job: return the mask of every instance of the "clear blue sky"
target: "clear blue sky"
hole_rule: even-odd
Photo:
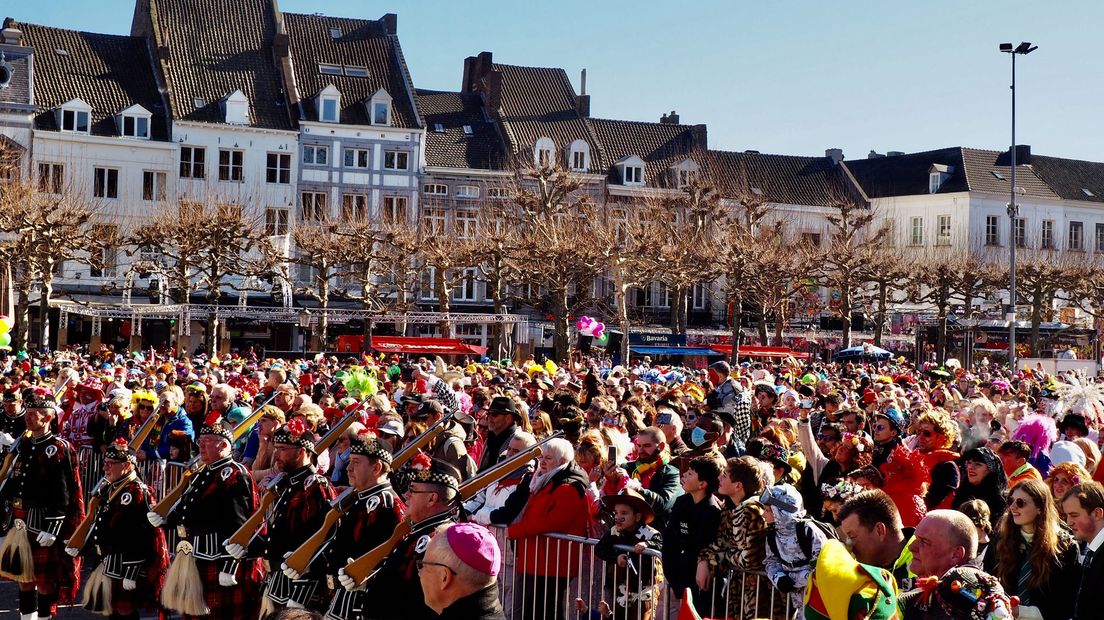
[[[916,2],[902,0],[682,1],[651,2],[558,0],[554,2],[455,0],[359,1],[349,0],[279,0],[282,10],[367,18],[397,12],[400,38],[416,87],[458,90],[464,57],[489,49],[500,63],[563,67],[578,88],[579,69],[587,68],[593,116],[652,121],[675,109],[684,123],[707,123],[712,148],[791,154],[822,154],[825,148],[842,147],[848,159],[864,158],[870,149],[913,151],[960,145],[999,149],[1010,144],[1009,56],[997,51],[999,42],[1029,40],[1040,49],[1017,60],[1018,142],[1031,144],[1036,153],[1104,162],[1104,53],[1099,42],[1104,6],[1100,0],[1037,1],[939,0]],[[108,33],[127,33],[134,4],[132,0],[26,0],[6,3],[0,12],[24,21]]]

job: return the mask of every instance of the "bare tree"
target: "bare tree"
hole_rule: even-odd
[[[956,301],[961,301],[963,305],[971,308],[966,311],[972,313],[972,301],[992,290],[994,285],[992,259],[988,254],[969,250],[936,249],[916,256],[907,265],[909,272],[906,287],[907,296],[912,302],[929,304],[935,308],[937,317],[937,358],[940,364],[947,358],[947,343],[948,321],[952,307]]]
[[[525,245],[515,221],[513,213],[508,212],[509,196],[502,199],[487,201],[477,211],[475,223],[475,235],[477,242],[471,246],[471,259],[486,287],[487,293],[491,300],[495,316],[504,314],[509,297],[510,285],[518,281],[518,262],[510,259],[522,254]],[[506,323],[500,323],[495,326],[492,345],[497,360],[506,356]],[[510,188],[504,188],[504,192],[508,192]]]
[[[1031,354],[1037,356],[1041,354],[1039,346],[1041,322],[1048,316],[1053,303],[1065,289],[1072,288],[1083,259],[1067,252],[1063,253],[1055,250],[1025,250],[1020,253],[1016,265],[1017,296],[1025,301],[1030,308],[1031,332],[1029,338]]]
[[[770,230],[763,230],[763,221],[767,213],[767,203],[762,191],[754,192],[747,186],[735,196],[735,208],[718,219],[709,245],[716,254],[716,263],[720,267],[713,273],[721,278],[720,287],[730,311],[732,351],[729,359],[734,366],[738,362],[744,312],[743,307],[748,297],[748,281],[752,279],[762,263],[759,254],[763,234],[770,235]]]

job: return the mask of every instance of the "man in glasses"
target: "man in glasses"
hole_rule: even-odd
[[[456,469],[444,462],[431,460],[427,463],[416,456],[414,476],[405,494],[407,517],[411,522],[410,532],[399,541],[380,565],[376,573],[366,581],[358,584],[341,569],[338,580],[346,590],[362,590],[370,608],[361,610],[361,616],[354,613],[351,617],[366,617],[362,614],[368,611],[369,617],[380,620],[414,620],[436,618],[435,612],[426,605],[416,565],[421,562],[432,537],[439,527],[454,524],[454,505],[459,492],[460,474]]]
[[[476,524],[466,523],[440,527],[428,545],[424,558],[418,565],[425,603],[443,619],[470,620],[504,620],[505,616],[498,598],[497,575],[501,567],[501,555],[495,536],[485,528]]]

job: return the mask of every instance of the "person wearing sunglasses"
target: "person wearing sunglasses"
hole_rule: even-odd
[[[1037,618],[1044,620],[1066,620],[1073,614],[1079,578],[1079,550],[1071,535],[1062,528],[1051,491],[1042,480],[1027,480],[1015,486],[1010,493],[1008,511],[1000,521],[993,544],[989,546],[984,559],[984,569],[997,577],[1010,596],[1018,596],[1020,600],[1018,617],[1022,620]]]
[[[956,462],[960,455],[951,448],[958,436],[958,426],[943,410],[929,410],[920,415],[917,425],[917,449],[930,476],[930,481],[925,498],[927,509],[950,508],[956,491],[960,483],[960,472]]]
[[[875,412],[872,417],[872,432],[874,443],[874,466],[880,466],[886,462],[890,454],[897,447],[902,445],[901,435],[908,424],[906,417],[897,408],[889,407],[883,411]]]

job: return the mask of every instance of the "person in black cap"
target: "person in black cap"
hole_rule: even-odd
[[[1077,413],[1069,413],[1063,417],[1058,426],[1059,433],[1064,436],[1066,440],[1073,441],[1078,438],[1089,436],[1089,428],[1085,416]]]
[[[444,431],[430,445],[427,449],[427,453],[433,458],[449,463],[461,472],[463,479],[471,477],[476,472],[476,463],[468,454],[466,444],[467,436],[458,417],[472,419],[465,414],[457,413],[455,417],[444,423]],[[440,421],[445,415],[445,408],[439,401],[432,400],[424,403],[418,411],[415,419],[429,427]]]
[[[521,422],[521,415],[512,399],[506,396],[496,396],[491,402],[486,413],[487,427],[487,434],[479,465],[478,470],[483,471],[497,464],[505,454],[513,437]]]
[[[314,435],[300,418],[294,418],[273,434],[276,468],[283,474],[271,489],[277,497],[267,521],[267,534],[253,538],[248,548],[232,543],[226,545],[227,553],[239,560],[249,555],[263,557],[271,568],[278,568],[287,554],[296,550],[311,536],[319,530],[330,507],[329,502],[337,495],[329,481],[317,473],[313,460],[315,455]],[[312,608],[320,606],[324,589],[320,577],[305,576],[294,580],[279,570],[270,570],[262,609],[273,611],[283,607]]]
[[[110,607],[106,611],[119,620],[139,618],[140,610],[156,611],[158,607],[158,598],[168,564],[168,551],[164,533],[150,524],[146,517],[154,502],[152,491],[139,477],[136,471],[137,455],[121,437],[106,448],[103,460],[104,481],[96,493],[100,499],[89,540],[96,555],[100,559],[104,581],[100,582],[103,589],[110,589]],[[81,550],[67,546],[66,552],[75,557]],[[94,579],[89,582],[88,589],[96,590]]]
[[[323,571],[336,584],[339,570],[345,566],[349,558],[355,558],[377,547],[389,538],[406,513],[406,505],[392,488],[389,478],[392,455],[387,445],[377,437],[365,436],[354,441],[350,449],[348,470],[349,480],[355,494],[315,563],[321,565],[308,567],[313,571]],[[365,608],[364,592],[351,592],[338,586],[330,602],[326,617],[339,620],[351,620],[358,617],[353,611]],[[294,579],[301,578],[296,572],[289,573],[285,566],[285,574]]]
[[[22,396],[18,390],[13,388],[4,392],[3,397],[3,411],[0,415],[0,453],[5,453],[8,449],[26,430],[26,423],[23,408]]]
[[[338,582],[348,590],[364,590],[363,600],[371,603],[370,609],[354,609],[352,617],[370,617],[377,620],[415,620],[436,618],[436,613],[426,605],[417,570],[434,532],[442,525],[450,525],[455,522],[455,506],[459,491],[460,473],[449,464],[421,456],[415,458],[417,470],[406,494],[407,517],[411,522],[411,532],[400,540],[379,567],[376,573],[363,583],[358,584],[341,569]]]

